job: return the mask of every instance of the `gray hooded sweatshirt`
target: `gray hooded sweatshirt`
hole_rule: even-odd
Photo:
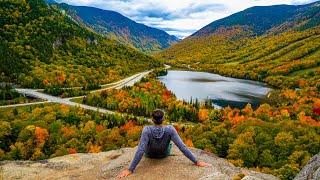
[[[133,172],[136,167],[140,161],[144,153],[148,154],[149,155],[154,155],[157,157],[166,157],[167,154],[170,141],[172,140],[175,144],[186,157],[190,159],[193,163],[197,163],[197,160],[190,150],[188,149],[181,139],[176,130],[172,125],[167,125],[169,126],[147,126],[143,129],[139,145],[134,157],[129,167],[129,170]]]

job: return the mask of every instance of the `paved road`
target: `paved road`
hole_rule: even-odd
[[[67,98],[62,98],[53,96],[40,92],[39,93],[39,89],[28,89],[16,88],[16,89],[19,93],[40,99],[45,100],[45,101],[40,102],[28,103],[11,105],[1,106],[0,107],[1,108],[15,107],[32,105],[48,103],[52,103],[50,102],[80,107],[89,110],[97,111],[103,113],[107,113],[111,114],[115,113],[115,112],[101,108],[90,106],[84,104],[73,102],[72,103],[71,99],[85,97],[83,96]],[[132,86],[137,82],[139,82],[142,78],[147,76],[147,75],[153,71],[154,70],[148,70],[150,71],[146,71],[136,74],[124,79],[117,82],[104,85],[102,85],[102,89],[95,90],[90,92],[91,93],[99,92],[102,91],[110,89],[120,89],[126,86]],[[165,64],[165,69],[167,69],[171,68],[171,66]],[[78,88],[80,87],[75,87]]]
[[[139,82],[142,78],[147,76],[152,70],[151,71],[147,71],[140,73],[137,74],[124,79],[119,81],[118,82],[109,84],[107,87],[100,89],[91,91],[88,93],[94,93],[103,91],[111,89],[120,89],[126,86],[132,86],[137,82]],[[65,98],[69,100],[73,99],[86,97],[84,96],[76,96],[78,97],[73,97]]]
[[[105,88],[100,89],[89,92],[92,93],[103,91],[109,89],[120,89],[126,86],[132,86],[137,82],[139,82],[142,78],[147,76],[151,71],[152,73],[152,70],[148,71],[147,71],[140,73],[137,74],[124,79],[115,83],[109,84],[109,86]]]
[[[47,101],[42,101],[38,102],[28,103],[18,104],[14,104],[10,105],[0,106],[0,108],[8,108],[12,107],[27,106],[31,105],[44,104],[49,102]]]
[[[112,114],[115,112],[104,109],[99,108],[86,105],[70,101],[69,99],[65,99],[58,97],[53,96],[39,92],[35,90],[29,89],[16,89],[19,93],[24,94],[41,99],[43,99],[47,101],[45,102],[50,102],[62,104],[71,106],[75,106],[83,108],[89,110],[97,111],[99,112]],[[24,104],[19,104],[15,106],[20,106]],[[12,105],[11,107],[13,107]]]
[[[39,92],[35,89],[28,89],[16,88],[16,91],[22,94],[30,96],[36,98],[45,100],[45,102],[38,102],[32,103],[18,104],[14,105],[0,106],[0,108],[14,107],[31,105],[47,103],[51,102],[56,103],[80,107],[89,110],[97,111],[103,113],[107,113],[112,114],[115,112],[104,109],[96,107],[86,105],[70,101],[70,99],[72,99],[76,97],[68,98],[62,98],[53,96],[40,92]],[[152,70],[148,71],[147,71],[131,76],[120,81],[115,83],[112,83],[109,87],[89,92],[92,93],[97,92],[105,90],[114,88],[119,89],[125,86],[133,86],[136,82],[140,81],[143,77],[147,76]]]

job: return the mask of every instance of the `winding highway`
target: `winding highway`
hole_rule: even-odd
[[[5,108],[14,107],[25,106],[41,104],[48,103],[57,103],[66,105],[79,107],[84,109],[89,110],[95,111],[103,113],[114,114],[115,112],[105,109],[97,107],[89,106],[84,104],[73,102],[72,103],[71,99],[85,97],[83,96],[66,98],[62,98],[50,95],[40,92],[43,89],[30,89],[16,88],[15,90],[20,93],[26,96],[32,97],[44,100],[45,101],[38,102],[19,104],[0,106],[0,108]],[[94,93],[110,89],[120,89],[126,86],[132,86],[137,82],[138,82],[152,72],[154,70],[148,70],[150,71],[145,71],[131,76],[117,82],[112,83],[103,85],[101,87],[103,88],[96,90],[90,91],[90,93]],[[172,66],[164,64],[166,70],[167,69],[172,68],[170,67]],[[82,87],[76,87],[73,89],[78,89]]]
[[[76,98],[85,97],[83,96],[67,98],[62,98],[54,96],[49,95],[38,91],[38,89],[28,89],[16,88],[15,90],[23,95],[32,97],[44,100],[45,101],[30,103],[20,104],[1,106],[0,107],[1,108],[15,107],[32,105],[48,103],[57,103],[66,105],[79,107],[84,109],[96,111],[103,113],[107,113],[112,114],[115,113],[112,111],[96,107],[90,106],[84,104],[73,102],[70,100]],[[114,83],[109,84],[108,87],[92,91],[89,93],[93,93],[102,91],[110,89],[120,89],[126,86],[132,86],[137,82],[139,82],[142,78],[147,76],[152,70],[148,71],[147,71],[136,74],[124,79]],[[108,85],[103,85],[106,86]]]

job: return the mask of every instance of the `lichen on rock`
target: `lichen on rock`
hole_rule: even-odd
[[[307,164],[300,172],[295,178],[294,180],[319,180],[320,178],[320,153],[318,153],[318,154],[312,157]]]

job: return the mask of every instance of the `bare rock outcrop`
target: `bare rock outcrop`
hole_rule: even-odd
[[[319,180],[320,178],[320,153],[318,153],[318,154],[312,157],[307,164],[300,172],[295,178],[294,180]]]
[[[58,157],[43,161],[31,162],[33,161],[7,161],[1,162],[0,178],[7,179],[92,179],[116,179],[117,174],[123,169],[127,167],[132,159],[136,149],[134,148],[124,148],[122,149],[94,154],[75,154]],[[153,159],[143,158],[133,174],[126,179],[140,180],[148,179],[181,179],[185,180],[192,179],[211,179],[220,180],[232,179],[242,177],[246,180],[272,180],[279,179],[274,176],[257,172],[242,168],[236,167],[224,159],[220,158],[213,154],[196,149],[192,149],[193,153],[201,160],[211,163],[214,166],[207,168],[195,167],[175,146],[173,149],[172,155],[164,159]]]

